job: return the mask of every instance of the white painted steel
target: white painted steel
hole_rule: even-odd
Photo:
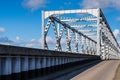
[[[87,9],[69,10],[59,10],[53,11],[42,11],[42,33],[43,33],[42,35],[44,39],[41,40],[44,40],[42,44],[43,47],[41,48],[45,49],[49,49],[49,47],[47,44],[46,40],[47,34],[49,30],[50,27],[52,27],[55,35],[55,50],[60,51],[64,51],[76,53],[90,54],[90,55],[92,54],[101,56],[102,59],[108,59],[113,59],[113,57],[115,58],[116,59],[120,59],[120,49],[119,45],[116,40],[111,30],[109,25],[106,20],[101,10],[102,9],[96,8],[98,9]],[[62,42],[61,43],[62,39],[64,33],[65,36],[66,44],[63,44],[66,46],[66,50],[62,49],[65,48],[61,46]],[[76,15],[81,14],[82,14],[77,17],[74,15],[72,17],[72,14],[76,14]],[[112,57],[108,55],[113,55],[113,56],[112,58],[110,58]],[[84,14],[85,16],[85,17],[83,16]],[[45,31],[44,29],[45,27]],[[49,23],[46,23],[47,22]],[[61,25],[63,26],[60,26]]]

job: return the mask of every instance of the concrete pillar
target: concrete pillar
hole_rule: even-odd
[[[40,69],[41,67],[40,61],[40,57],[39,57],[35,59],[35,65],[36,69]]]
[[[46,63],[45,65],[45,63],[46,61],[44,57],[41,57],[41,68],[45,68]]]
[[[57,65],[56,58],[55,56],[54,58],[54,65],[56,66]]]
[[[29,60],[29,70],[34,70],[35,68],[35,57],[30,57]]]
[[[21,61],[20,57],[12,57],[12,73],[17,73],[21,72]]]
[[[59,65],[59,60],[57,56],[56,59],[56,65]]]
[[[44,58],[40,57],[40,61],[41,69],[43,66],[43,59]]]
[[[1,60],[1,74],[4,75],[10,75],[12,72],[12,67],[11,63],[12,61],[10,57],[2,57]]]
[[[28,57],[26,56],[24,57],[22,57],[21,60],[21,71],[28,71],[29,67],[28,62]]]
[[[50,67],[51,65],[51,57],[48,57],[47,62],[47,67]]]
[[[2,69],[1,64],[2,66],[1,62],[2,64],[1,58],[0,56],[0,75],[2,75],[2,72],[1,71]]]
[[[53,66],[54,62],[53,61],[53,57],[51,57],[51,66]]]
[[[53,66],[55,66],[55,57],[53,57]]]
[[[59,66],[61,63],[61,59],[62,58],[58,57],[59,62]]]

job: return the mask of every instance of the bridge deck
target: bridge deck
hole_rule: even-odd
[[[114,78],[114,80],[120,80],[120,63],[119,66],[116,72],[116,74]]]
[[[115,76],[116,72],[117,69],[119,64],[120,64],[120,61],[118,60],[111,60],[107,61],[104,61],[93,67],[78,75],[72,78],[71,80],[113,80]]]

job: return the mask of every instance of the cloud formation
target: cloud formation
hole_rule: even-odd
[[[120,38],[120,30],[119,29],[115,29],[113,32],[114,35],[117,39]]]
[[[10,45],[19,46],[26,47],[37,48],[41,48],[42,44],[42,38],[38,39],[24,40],[20,37],[19,36],[15,36],[17,37],[13,40],[12,40],[7,37],[0,37],[0,44]],[[46,39],[46,41],[48,45],[49,49],[51,49],[55,48],[56,46],[55,47],[56,43],[56,39],[51,37],[52,36],[47,36]],[[66,38],[61,38],[61,43],[60,41],[61,45],[62,46],[64,46],[64,47],[61,47],[64,49],[65,46],[66,45]],[[73,45],[73,41],[71,44]],[[51,47],[52,47],[53,48],[51,48]]]
[[[120,21],[120,17],[117,17],[117,21]]]
[[[0,27],[0,33],[2,33],[6,30],[4,28]]]
[[[11,43],[14,42],[7,37],[0,37],[0,42],[3,43]]]
[[[24,7],[30,9],[32,11],[36,10],[40,8],[45,7],[46,3],[47,3],[46,0],[24,0],[22,4]]]
[[[83,0],[82,3],[79,4],[84,8],[111,8],[120,9],[120,0]]]
[[[42,44],[38,41],[40,40],[32,39],[31,40],[26,42],[25,47],[37,47],[41,45]]]
[[[21,46],[28,47],[40,48],[42,44],[42,38],[39,39],[32,39],[28,41],[21,40],[18,42],[14,42],[16,43],[14,44],[19,46],[21,44],[23,45]],[[46,41],[49,46],[50,48],[51,46],[55,48],[56,40],[53,38],[49,36],[47,36],[46,39]],[[61,44],[64,45],[66,44],[66,39],[61,39]]]

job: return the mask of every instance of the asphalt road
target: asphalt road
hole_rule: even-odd
[[[45,76],[32,79],[30,80],[69,80],[75,76],[88,69],[92,67],[102,61],[98,60],[96,61],[91,61],[77,66],[73,67],[71,65],[71,68],[65,69],[60,71],[54,72],[56,73],[50,73],[52,74],[48,75]]]
[[[96,65],[83,72],[72,78],[69,80],[113,80],[115,76],[117,71],[116,71],[120,63],[120,61],[118,60],[106,60],[108,61],[103,61]]]

